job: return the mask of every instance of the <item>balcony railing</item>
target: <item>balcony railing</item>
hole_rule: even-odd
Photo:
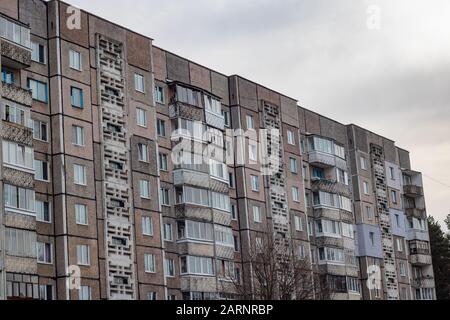
[[[414,185],[405,185],[404,188],[404,194],[409,197],[420,197],[424,195],[423,191],[423,187]]]
[[[31,90],[25,89],[22,88],[13,84],[11,84],[4,82],[0,82],[1,89],[1,94],[4,98],[9,100],[20,104],[26,106],[31,107],[32,103],[32,94]]]
[[[411,264],[420,266],[431,265],[432,263],[432,259],[431,255],[427,254],[422,254],[416,253],[410,255]]]
[[[180,118],[184,118],[189,120],[203,122],[203,109],[175,101],[175,102],[170,105],[169,108],[169,115],[172,119],[180,117]]]

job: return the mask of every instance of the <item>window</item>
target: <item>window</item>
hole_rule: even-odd
[[[187,220],[183,222],[182,221],[178,222],[178,238],[183,240],[184,239],[194,240],[201,241],[207,241],[209,242],[214,240],[213,233],[213,229],[212,224],[195,221]]]
[[[336,170],[337,182],[340,183],[347,185],[349,185],[348,173],[345,171],[341,169],[337,168]]]
[[[165,102],[164,88],[160,86],[155,86],[155,101],[160,104],[164,104]]]
[[[255,129],[254,120],[253,116],[250,115],[246,115],[246,126],[248,130]]]
[[[79,300],[91,300],[91,287],[87,286],[80,286],[79,293]]]
[[[329,154],[333,154],[333,143],[331,140],[318,137],[313,137],[312,142],[312,144],[313,150]]]
[[[253,218],[254,222],[258,223],[262,223],[262,220],[261,207],[257,206],[253,206]]]
[[[32,148],[22,145],[20,145],[14,142],[3,140],[3,161],[7,164],[20,167],[25,169],[32,170],[34,169],[33,162],[33,157],[34,153]]]
[[[137,125],[141,127],[147,128],[147,114],[146,110],[139,108],[136,109],[137,117]]]
[[[144,162],[148,162],[149,160],[148,150],[148,146],[145,144],[139,143],[138,146],[138,151],[139,161]]]
[[[86,205],[82,204],[75,204],[75,209],[76,223],[79,225],[88,225],[88,210]]]
[[[90,249],[88,245],[77,245],[77,261],[78,265],[90,266]]]
[[[146,273],[154,273],[156,272],[155,263],[155,256],[152,254],[144,254],[144,269]]]
[[[205,94],[204,98],[205,106],[205,110],[219,116],[222,116],[222,106],[220,101],[210,96],[206,96]]]
[[[46,61],[45,56],[45,48],[44,46],[40,44],[35,42],[31,42],[31,50],[32,48],[31,60],[38,63],[45,64]]]
[[[397,196],[397,192],[395,190],[391,190],[391,200],[393,204],[398,204]]]
[[[328,220],[322,219],[323,220],[318,220],[314,223],[316,223],[316,233],[319,234],[323,234],[328,236],[339,237],[341,236],[341,227],[339,222],[337,221]]]
[[[295,229],[297,232],[301,232],[303,231],[303,227],[302,220],[300,216],[294,216],[294,221]]]
[[[157,299],[157,293],[155,292],[149,292],[147,295],[147,300],[154,301],[158,300]]]
[[[51,285],[39,285],[39,299],[48,301],[53,300],[53,286]]]
[[[304,180],[307,180],[308,178],[308,168],[307,166],[303,166],[302,168],[302,172]]]
[[[183,189],[177,189],[177,204],[185,203],[190,204],[191,204],[202,206],[210,206],[209,199],[209,195],[208,190],[204,189],[185,186]],[[215,204],[218,205],[218,203]]]
[[[295,145],[295,137],[294,132],[293,132],[289,130],[287,132],[287,140],[289,145]]]
[[[170,277],[174,277],[175,275],[174,260],[169,258],[165,258],[165,266],[164,270],[165,272],[165,276]]]
[[[366,181],[363,182],[363,187],[364,193],[365,195],[369,195],[370,194],[369,183]]]
[[[38,263],[47,264],[51,264],[52,262],[52,248],[50,243],[46,243],[38,242],[36,243],[37,247],[37,259]]]
[[[238,236],[233,236],[234,240],[234,248],[235,252],[240,252],[240,248]]]
[[[15,79],[14,72],[5,68],[3,68],[1,69],[2,75],[2,82],[9,84],[13,84],[15,83]]]
[[[84,101],[83,90],[79,88],[73,87],[71,87],[71,105],[74,107],[83,109],[84,107]]]
[[[28,79],[28,87],[32,92],[32,98],[35,100],[46,103],[48,102],[48,99],[47,84],[43,82],[37,81],[32,79]]]
[[[168,223],[165,223],[163,229],[163,239],[166,241],[173,241],[173,234],[172,225]]]
[[[315,167],[313,167],[312,174],[312,178],[315,179],[325,180],[325,173],[324,169]]]
[[[399,214],[395,214],[396,227],[400,227],[400,218]]]
[[[304,260],[306,258],[305,249],[304,245],[299,245],[298,250],[298,259],[300,260]]]
[[[191,256],[187,256],[180,258],[181,266],[181,274],[188,274],[207,275],[214,276],[213,262],[212,258],[205,257]]]
[[[309,236],[313,236],[314,234],[314,221],[311,219],[309,219],[308,222],[308,234]]]
[[[324,261],[333,263],[344,263],[345,259],[344,258],[344,253],[342,249],[332,248],[324,247],[326,248],[320,248],[318,249],[319,253],[319,261]]]
[[[2,119],[7,122],[13,123],[30,128],[34,129],[34,125],[30,118],[30,108],[25,107],[18,104],[13,103],[9,101],[6,102],[6,104],[2,106]]]
[[[257,252],[261,252],[263,248],[263,242],[261,237],[256,237],[255,240],[255,247]]]
[[[398,238],[397,239],[397,251],[399,252],[403,252],[403,240]]]
[[[49,181],[49,167],[48,162],[43,161],[39,160],[34,160],[35,174],[35,179],[41,181]]]
[[[354,228],[352,224],[344,223],[343,221],[342,226],[342,235],[349,238],[354,238]]]
[[[361,156],[360,159],[360,165],[362,170],[367,170],[367,160],[366,158]]]
[[[372,207],[368,206],[365,207],[366,215],[366,216],[368,220],[372,220],[374,217],[373,211]]]
[[[75,70],[80,71],[82,70],[82,60],[81,55],[79,52],[72,50],[70,50],[69,53],[69,67]]]
[[[405,263],[402,261],[400,261],[399,264],[399,268],[400,274],[402,277],[406,277],[407,276],[406,267]]]
[[[391,180],[396,180],[395,177],[395,168],[393,167],[389,167],[390,176]]]
[[[150,199],[150,186],[149,181],[145,180],[140,180],[139,184],[140,192],[140,197],[146,199]]]
[[[232,218],[233,220],[237,220],[237,206],[234,204],[232,204],[231,207],[231,212]]]
[[[230,127],[231,124],[230,119],[230,112],[228,111],[222,110],[222,116],[224,117],[225,123],[225,127]]]
[[[168,162],[167,155],[162,153],[159,153],[159,169],[163,171],[168,171]]]
[[[35,120],[33,122],[33,138],[36,140],[45,141],[43,142],[48,142],[47,128],[47,124],[48,123]]]
[[[157,120],[157,132],[158,136],[163,137],[167,136],[166,135],[166,122],[164,120],[158,119]]]
[[[342,146],[334,144],[336,145],[334,145],[335,155],[338,157],[344,159],[346,159],[345,150],[346,149]]]
[[[259,192],[259,187],[260,189],[259,182],[259,177],[254,175],[252,175],[250,176],[251,180],[251,187],[253,191],[258,192]]]
[[[144,93],[145,91],[145,87],[144,78],[143,76],[139,74],[135,74],[134,76],[135,90],[139,92]]]
[[[165,206],[169,206],[170,204],[169,194],[169,190],[165,188],[161,188],[160,190],[161,204]]]
[[[35,194],[34,190],[21,188],[16,186],[13,186],[8,184],[4,184],[4,196],[5,206],[8,208],[18,209],[33,212],[35,211]]]
[[[235,177],[233,172],[229,172],[228,174],[229,178],[228,176],[229,184],[230,188],[233,188],[233,190],[236,186],[235,181]]]
[[[211,192],[211,206],[215,209],[221,210],[226,212],[230,212],[230,199],[228,194],[226,194],[215,192]]]
[[[249,144],[249,159],[254,162],[256,162],[258,159],[257,149],[257,145],[253,144]]]
[[[375,233],[373,232],[369,232],[369,238],[371,246],[374,247],[375,245]]]
[[[292,186],[292,198],[294,202],[300,202],[300,195],[299,188],[294,186],[293,188]]]
[[[199,106],[199,92],[188,88],[180,87],[182,86],[177,86],[176,89],[176,95],[177,101],[185,103],[191,105],[195,106]]]
[[[361,289],[359,279],[355,278],[348,277],[347,279],[347,283],[348,291],[354,293],[360,293],[361,291]]]
[[[40,222],[50,223],[51,221],[51,217],[50,206],[49,202],[41,201],[37,201],[36,199],[35,203],[36,209],[36,220]]]
[[[148,236],[153,236],[153,222],[151,217],[143,216],[142,219],[142,229],[143,235]]]
[[[76,164],[74,164],[74,183],[78,185],[86,185],[86,167],[82,165]]]
[[[298,173],[297,159],[294,158],[290,158],[290,165],[291,173],[296,174]]]
[[[76,145],[77,146],[83,146],[85,145],[85,141],[84,128],[76,125],[73,125],[72,128],[72,144]]]
[[[234,242],[233,231],[231,228],[218,225],[214,225],[215,237],[215,242],[220,245],[229,247],[234,248]]]

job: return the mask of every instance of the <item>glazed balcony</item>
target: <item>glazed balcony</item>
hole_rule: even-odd
[[[1,88],[1,93],[2,97],[9,100],[20,104],[26,106],[31,107],[32,103],[32,94],[30,90],[22,88],[13,84],[10,84],[5,82],[1,82],[0,84]]]
[[[0,16],[0,44],[1,48],[2,64],[20,69],[28,67],[31,65],[31,51],[30,32],[30,28],[22,24],[20,24],[4,16]]]

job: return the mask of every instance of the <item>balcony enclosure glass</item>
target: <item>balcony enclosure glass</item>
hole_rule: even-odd
[[[11,20],[4,17],[0,15],[0,37],[4,39],[19,45],[26,48],[31,49],[30,34],[30,29],[26,27],[16,23]]]

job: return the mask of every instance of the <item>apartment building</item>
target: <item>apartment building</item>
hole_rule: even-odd
[[[412,170],[408,152],[397,147],[393,141],[354,125],[344,125],[299,106],[296,100],[236,75],[227,76],[153,45],[153,40],[60,1],[3,0],[0,4],[1,86],[1,144],[0,188],[3,195],[0,211],[0,299],[96,300],[102,299],[181,300],[233,299],[239,296],[242,286],[250,297],[256,298],[253,253],[263,246],[266,233],[275,234],[274,241],[288,244],[298,260],[306,262],[308,272],[318,275],[311,298],[364,300],[435,299],[423,187],[420,173]],[[278,135],[263,135],[273,129]]]

